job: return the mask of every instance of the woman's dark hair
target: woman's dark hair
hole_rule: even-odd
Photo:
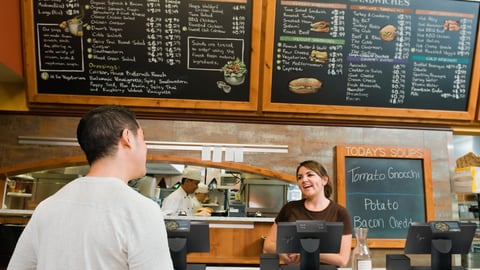
[[[85,154],[88,162],[91,166],[92,163],[100,158],[108,156],[114,153],[117,149],[117,144],[122,135],[124,129],[130,130],[136,137],[137,131],[140,127],[133,112],[124,107],[115,105],[104,105],[96,108],[86,113],[79,122],[77,129],[77,140]]]
[[[296,175],[298,175],[298,172],[301,166],[309,169],[313,171],[318,175],[321,177],[327,177],[328,180],[326,185],[324,187],[324,193],[326,198],[329,198],[333,191],[333,187],[327,172],[323,165],[322,165],[316,161],[312,160],[308,160],[301,162],[297,167],[296,171]]]

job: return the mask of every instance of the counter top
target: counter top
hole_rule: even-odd
[[[271,217],[238,217],[216,216],[165,216],[164,218],[168,220],[174,220],[172,219],[181,220],[185,220],[206,221],[215,221],[236,222],[264,222],[273,223],[275,218]]]
[[[257,267],[240,267],[242,266],[236,267],[222,267],[208,266],[207,265],[206,270],[258,270],[261,268]],[[336,270],[350,270],[353,268],[339,268]],[[385,270],[385,268],[372,268],[372,270]],[[480,270],[479,268],[467,268],[465,269],[472,270]]]
[[[165,216],[164,218],[168,220],[176,219],[179,220],[185,220],[206,221],[210,221],[231,222],[261,222],[274,223],[274,217],[239,217],[217,216]],[[32,215],[33,210],[6,209],[5,209],[0,209],[0,215],[9,216],[19,216]]]
[[[206,270],[258,270],[261,268],[257,267],[241,267],[243,266],[235,267],[220,267],[212,266],[208,266],[207,265]],[[351,268],[338,268],[338,270],[351,270]],[[385,268],[374,268],[371,270],[385,270]]]

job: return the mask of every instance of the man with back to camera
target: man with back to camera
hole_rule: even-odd
[[[19,239],[7,269],[11,270],[30,269],[60,270],[84,269],[173,269],[163,216],[158,204],[135,191],[126,184],[131,180],[143,177],[146,172],[146,154],[147,150],[142,129],[137,121],[134,113],[121,106],[101,106],[86,113],[79,123],[77,129],[77,138],[91,168],[86,176],[75,179],[38,205]]]
[[[192,167],[186,167],[182,175],[182,183],[180,187],[176,190],[166,197],[162,203],[162,211],[167,215],[181,215],[190,216],[194,214],[194,203],[192,195],[198,187],[199,184],[202,178],[200,168]]]

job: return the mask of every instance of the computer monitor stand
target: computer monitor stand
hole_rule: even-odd
[[[445,268],[452,265],[452,261],[450,252],[452,248],[452,244],[451,240],[447,239],[434,239],[436,240],[432,240],[431,250],[432,248],[431,257],[431,265],[432,269],[447,269]]]
[[[205,270],[206,268],[206,264],[196,264],[190,263],[188,264],[187,265],[187,270]]]
[[[452,243],[450,239],[435,239],[431,241],[431,266],[419,266],[415,267],[415,266],[411,267],[412,270],[425,270],[429,269],[450,270],[466,270],[467,268],[460,266],[452,266],[452,256],[451,252],[452,248]]]
[[[293,265],[280,265],[280,270],[299,270],[301,266],[292,264]],[[319,266],[319,270],[337,270],[337,267],[333,265],[320,264]]]

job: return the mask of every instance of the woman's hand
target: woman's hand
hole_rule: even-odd
[[[299,264],[300,262],[300,255],[297,253],[292,253],[286,254],[284,253],[279,255],[281,256],[279,257],[283,258],[285,264]]]

